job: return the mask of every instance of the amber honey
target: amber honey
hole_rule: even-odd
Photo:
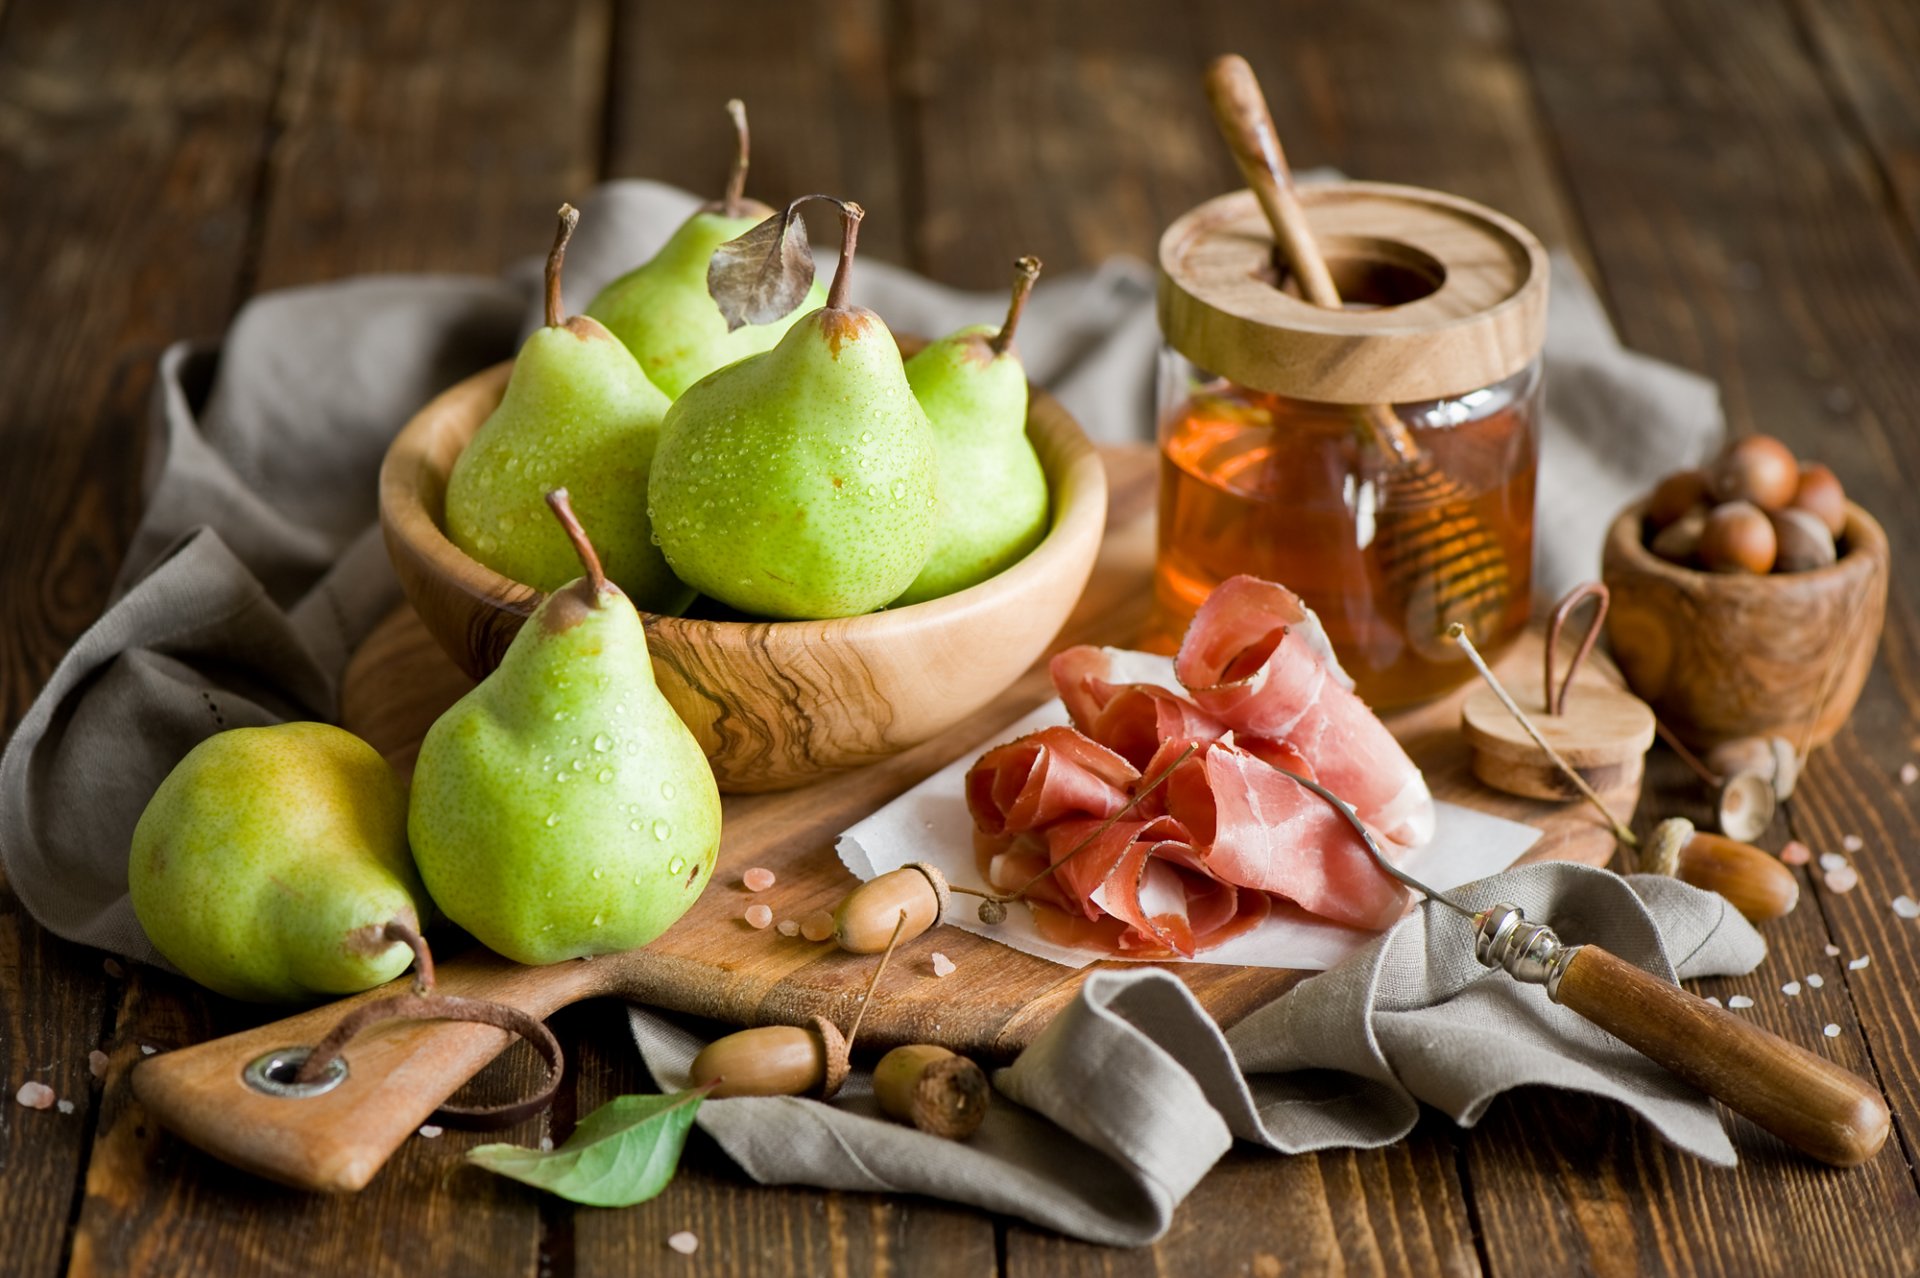
[[[1175,378],[1180,389],[1162,415],[1156,610],[1152,646],[1170,650],[1214,585],[1235,574],[1250,573],[1288,586],[1316,611],[1361,695],[1375,708],[1402,706],[1435,696],[1467,680],[1473,671],[1439,632],[1445,625],[1426,582],[1387,572],[1392,534],[1420,504],[1405,497],[1404,471],[1368,437],[1354,410],[1250,390],[1221,379]],[[1500,648],[1524,627],[1529,617],[1536,455],[1537,366],[1533,366],[1505,382],[1459,399],[1398,407],[1428,462],[1453,483],[1448,518],[1484,527],[1505,557],[1504,605],[1475,628],[1482,647]]]

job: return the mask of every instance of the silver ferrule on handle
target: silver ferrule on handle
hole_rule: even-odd
[[[1476,933],[1475,954],[1483,965],[1504,970],[1519,982],[1545,985],[1548,996],[1556,1001],[1559,982],[1566,968],[1580,947],[1564,945],[1548,925],[1530,923],[1518,905],[1500,903],[1475,915]]]

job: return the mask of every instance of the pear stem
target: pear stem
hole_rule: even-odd
[[[608,593],[610,586],[596,551],[571,506],[568,490],[562,486],[547,493],[546,501],[561,524],[586,570],[592,592],[596,597]]]
[[[723,199],[723,211],[727,217],[742,217],[745,185],[749,164],[750,137],[746,109],[743,102],[736,98],[726,102],[726,110],[734,126],[736,134],[736,152]]]
[[[995,356],[1005,355],[1011,347],[1015,332],[1029,297],[1042,268],[1041,260],[1031,255],[1019,258],[1014,265],[1016,270],[1008,312],[1000,330],[987,344]]]
[[[563,203],[558,210],[558,224],[554,241],[548,256],[545,271],[545,322],[548,327],[560,327],[565,321],[561,293],[562,267],[567,246],[579,219],[578,211],[572,205]]]
[[[860,222],[864,216],[864,210],[858,203],[837,201],[842,211],[843,237],[840,255],[835,274],[829,289],[826,304],[829,309],[839,310],[846,308],[852,265]]]

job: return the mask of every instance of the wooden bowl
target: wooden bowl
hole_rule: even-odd
[[[1612,595],[1606,628],[1616,661],[1631,687],[1684,742],[1699,750],[1736,737],[1782,735],[1797,747],[1823,744],[1834,736],[1850,715],[1871,669],[1883,623],[1890,572],[1889,542],[1878,522],[1850,502],[1841,558],[1831,566],[1804,572],[1757,575],[1711,573],[1677,565],[1656,556],[1641,542],[1644,502],[1622,511],[1608,533],[1603,555],[1603,578]]]
[[[722,791],[776,791],[898,752],[940,733],[989,701],[1043,655],[1085,587],[1104,532],[1107,485],[1101,457],[1076,423],[1051,396],[1033,391],[1027,427],[1049,481],[1053,505],[1049,534],[1025,559],[980,585],[926,603],[845,619],[796,622],[729,622],[645,615],[656,682],[704,747]],[[443,532],[445,488],[452,464],[502,396],[512,366],[507,362],[469,378],[434,399],[409,422],[390,445],[380,475],[380,515],[389,554],[406,595],[439,645],[469,676],[484,678],[543,595],[480,564],[455,546]]]

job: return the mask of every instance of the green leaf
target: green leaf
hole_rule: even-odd
[[[578,1204],[607,1207],[629,1206],[649,1200],[662,1191],[674,1176],[690,1125],[707,1091],[703,1088],[667,1095],[632,1095],[615,1098],[580,1121],[571,1137],[558,1149],[544,1151],[507,1144],[488,1144],[469,1151],[469,1160],[493,1172],[527,1183]]]

